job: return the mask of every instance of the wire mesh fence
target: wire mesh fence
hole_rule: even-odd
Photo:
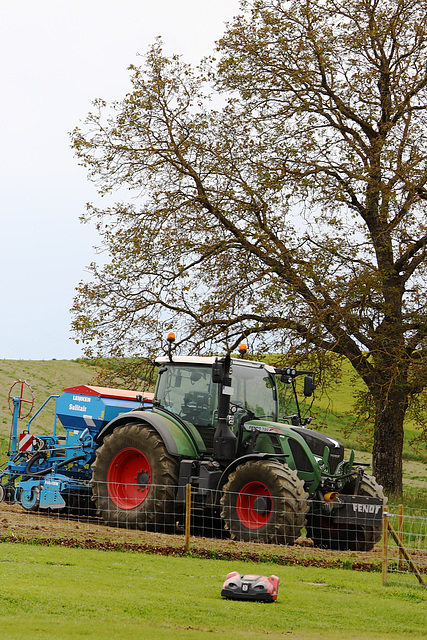
[[[94,499],[89,486],[83,491],[62,493],[63,503],[56,508],[43,508],[40,495],[24,496],[17,490],[14,497],[0,503],[0,540],[39,541],[46,543],[102,546],[106,544],[126,548],[143,548],[148,551],[161,550],[165,553],[173,553],[195,551],[217,557],[235,557],[238,553],[255,559],[262,556],[284,563],[312,564],[382,571],[384,584],[388,581],[417,582],[412,573],[427,581],[427,511],[388,506],[385,519],[373,520],[370,513],[360,514],[351,522],[336,514],[329,502],[310,500],[301,500],[291,496],[265,496],[258,491],[239,493],[195,490],[191,486],[153,485],[145,486],[140,482],[138,487],[115,484],[113,493],[108,483],[97,483]]]

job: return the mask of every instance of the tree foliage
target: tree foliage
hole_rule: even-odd
[[[74,307],[74,329],[90,353],[122,355],[146,353],[172,325],[190,349],[234,348],[244,338],[256,350],[334,353],[349,360],[368,387],[374,418],[374,472],[388,490],[401,491],[403,420],[412,399],[419,406],[427,380],[426,248],[427,242],[426,210],[427,4],[426,0],[256,0],[241,3],[243,13],[229,24],[213,58],[194,69],[177,57],[165,58],[160,41],[153,46],[140,67],[131,66],[131,92],[109,108],[99,99],[84,125],[72,132],[74,150],[103,194],[123,185],[132,191],[133,203],[121,202],[108,209],[88,207],[86,220],[95,220],[110,261],[102,267],[91,265],[93,281],[80,284]]]

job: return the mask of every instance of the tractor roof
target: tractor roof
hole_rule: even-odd
[[[156,358],[155,362],[160,365],[174,364],[211,366],[218,358],[217,356],[172,356],[172,363],[167,356],[161,356]],[[237,358],[232,358],[232,362],[233,366],[245,366],[250,367],[263,368],[270,373],[275,373],[275,368],[262,362],[248,360]]]

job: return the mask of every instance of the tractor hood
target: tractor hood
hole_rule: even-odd
[[[302,427],[290,427],[292,431],[298,433],[306,442],[312,452],[316,456],[323,457],[326,446],[330,449],[329,463],[331,473],[335,473],[338,465],[344,458],[344,447],[342,443],[335,439],[322,433]]]

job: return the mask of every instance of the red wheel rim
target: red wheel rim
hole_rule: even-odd
[[[248,529],[258,529],[264,526],[270,519],[272,511],[272,496],[267,486],[261,482],[257,481],[252,481],[243,486],[237,497],[236,506],[237,515],[241,523]]]
[[[128,510],[136,508],[143,503],[146,498],[151,486],[151,468],[148,460],[144,454],[137,449],[131,448],[126,448],[117,453],[110,464],[107,475],[107,484],[109,496],[115,505],[121,509]]]

